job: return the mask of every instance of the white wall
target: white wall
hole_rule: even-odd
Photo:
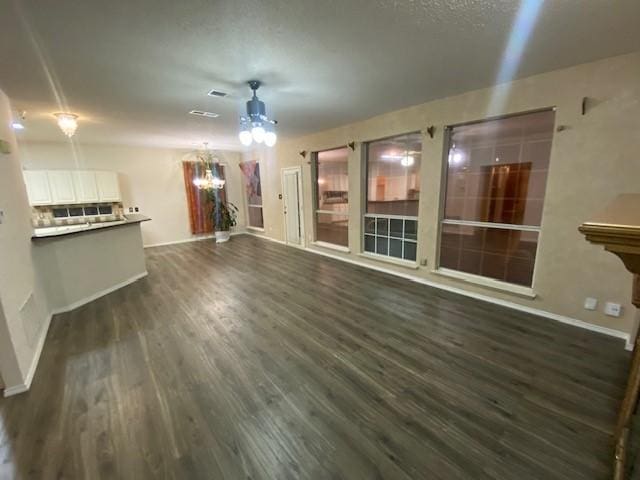
[[[26,169],[104,169],[118,172],[125,210],[130,206],[138,206],[141,213],[151,217],[152,221],[142,224],[143,241],[146,246],[185,240],[194,238],[190,231],[187,202],[181,161],[194,158],[193,152],[184,150],[119,146],[77,144],[71,141],[57,143],[20,143],[22,166]],[[245,223],[241,186],[238,153],[225,151],[218,154],[221,163],[229,165],[226,169],[228,199],[239,207],[240,212],[237,230],[243,230]]]
[[[40,278],[35,270],[32,255],[30,210],[18,155],[18,149],[14,134],[10,127],[11,119],[11,111],[8,98],[0,90],[0,139],[10,143],[11,154],[0,154],[0,208],[4,213],[0,229],[0,369],[7,390],[28,383],[37,363],[38,356],[46,335],[49,317],[49,309]]]

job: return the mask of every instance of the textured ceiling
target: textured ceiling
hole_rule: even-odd
[[[12,100],[15,108],[28,110],[27,129],[19,134],[29,140],[63,140],[50,114],[66,108],[81,115],[77,139],[83,142],[189,147],[206,140],[216,148],[241,148],[237,140],[237,117],[250,93],[244,82],[255,77],[265,83],[258,95],[267,102],[267,113],[279,121],[279,135],[286,138],[325,129],[418,103],[494,84],[522,2],[511,0],[331,0],[197,0],[171,1],[133,0],[124,1],[86,0],[0,0],[0,86]],[[521,77],[640,49],[640,0],[563,0],[524,0],[526,22],[534,25],[512,76]],[[193,108],[220,113],[217,119],[197,118],[186,114]],[[211,87],[235,94],[232,98],[220,99],[206,96]],[[542,3],[536,19],[535,5]],[[514,34],[523,34],[522,24]]]

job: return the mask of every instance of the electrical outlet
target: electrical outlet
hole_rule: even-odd
[[[587,310],[596,310],[598,304],[598,300],[596,298],[588,297],[587,297],[584,302],[584,308]]]
[[[604,310],[604,313],[609,316],[618,317],[620,317],[622,309],[621,305],[616,303],[610,302],[606,302]]]
[[[421,266],[427,266],[428,262],[429,261],[425,258],[421,260],[420,263]]]

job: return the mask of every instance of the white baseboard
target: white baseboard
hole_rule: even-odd
[[[53,310],[52,314],[54,315],[71,311],[90,302],[115,291],[136,281],[148,275],[147,271],[135,275],[124,281],[77,301],[65,306]]]
[[[385,267],[367,264],[348,258],[312,248],[305,248],[309,252],[328,257],[363,267],[401,277],[415,282],[468,297],[520,311],[536,315],[581,328],[617,338],[625,340],[625,347],[628,351],[633,349],[629,334],[625,332],[592,324],[581,320],[561,315],[482,294],[451,286],[431,281],[424,278],[406,273],[395,271]]]
[[[276,239],[248,230],[247,231],[243,233],[263,239],[280,244],[286,245],[286,241]]]
[[[39,340],[35,350],[33,359],[25,379],[24,383],[7,387],[4,390],[4,396],[7,397],[28,391],[34,376],[44,345],[49,327],[53,316],[57,314],[68,312],[130,284],[148,275],[148,272],[145,271],[115,285],[66,306],[55,309],[49,314],[47,319],[43,328],[43,332]]]
[[[33,359],[26,376],[24,383],[4,388],[4,397],[15,395],[28,391],[31,385],[44,345],[53,314],[51,312],[47,317],[43,326],[41,335],[36,346]]]
[[[144,245],[144,248],[149,248],[179,244],[192,242],[206,240],[210,239],[215,238],[215,234],[207,234],[209,235],[204,235],[190,238],[172,241],[159,243],[151,244]],[[232,236],[248,233],[243,230],[234,231],[229,234]]]

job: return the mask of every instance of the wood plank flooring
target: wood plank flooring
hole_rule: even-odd
[[[53,320],[30,393],[0,400],[0,478],[33,479],[516,479],[606,479],[610,477],[611,434],[626,375],[628,356],[620,341],[541,318],[452,294],[243,234],[220,246],[208,241],[147,249],[149,277]]]

